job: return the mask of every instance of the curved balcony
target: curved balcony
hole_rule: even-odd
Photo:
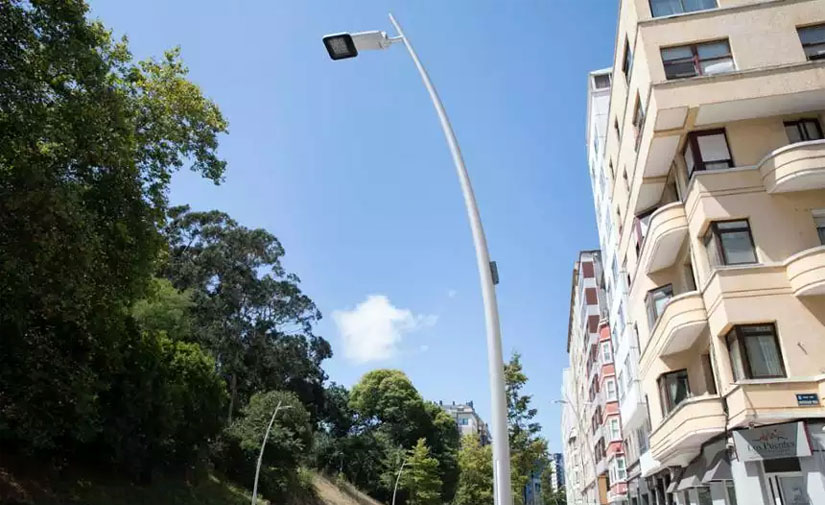
[[[795,296],[806,296],[821,295],[825,294],[825,246],[821,246],[803,251],[790,257],[786,262],[786,271],[788,279]]]
[[[813,141],[801,142],[782,147],[773,151],[760,162],[759,167],[765,187],[768,193],[781,193],[825,188],[825,140],[815,140]]]
[[[663,466],[686,466],[701,450],[702,444],[725,430],[725,415],[721,399],[718,395],[707,395],[686,399],[680,404],[650,433],[650,455]]]
[[[640,264],[646,274],[650,274],[673,265],[688,233],[688,225],[684,205],[680,202],[675,202],[663,206],[651,214],[647,231],[644,237],[640,254]]]
[[[703,298],[697,290],[674,297],[670,300],[653,328],[650,339],[642,353],[640,370],[645,370],[654,358],[666,356],[687,350],[695,343],[709,322]]]

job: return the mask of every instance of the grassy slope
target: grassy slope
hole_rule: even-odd
[[[245,505],[251,502],[251,493],[213,475],[197,485],[189,485],[180,480],[156,478],[151,486],[146,487],[120,482],[93,482],[81,479],[75,479],[46,487],[37,481],[16,479],[0,465],[0,504],[73,505],[77,504],[90,505]],[[348,485],[338,486],[328,479],[317,474],[312,477],[318,496],[316,503],[303,503],[299,505],[382,505]],[[259,505],[269,505],[267,501],[258,499]]]

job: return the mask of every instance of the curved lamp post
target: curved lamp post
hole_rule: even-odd
[[[391,13],[388,17],[398,33],[396,37],[388,37],[385,31],[373,31],[350,34],[342,33],[325,36],[323,41],[331,58],[336,60],[356,57],[361,50],[386,49],[399,42],[403,42],[419,73],[435,108],[457,172],[467,210],[474,243],[484,305],[488,359],[488,370],[491,393],[491,401],[493,441],[494,497],[496,505],[512,505],[510,458],[505,390],[499,320],[495,290],[495,285],[499,281],[495,263],[491,262],[477,204],[466,167],[456,138],[443,105],[425,69],[414,50],[411,43]]]
[[[273,413],[265,434],[261,447],[257,464],[253,489],[253,493],[251,501],[252,505],[256,504],[259,475],[266,442],[272,426],[279,410],[284,410],[292,408],[291,406],[282,406],[282,402],[279,401]]]

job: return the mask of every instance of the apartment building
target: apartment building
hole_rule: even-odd
[[[589,75],[588,151],[605,270],[603,284],[612,328],[609,332],[619,397],[628,503],[635,505],[806,505],[825,504],[825,248],[825,0],[620,0],[614,67]],[[582,378],[583,348],[571,349],[571,368],[565,374],[564,391],[575,396]],[[567,456],[579,456],[581,432],[573,432],[570,409],[584,407],[573,398],[563,414]],[[594,503],[585,476],[572,503]],[[601,113],[607,95],[607,115]]]
[[[573,271],[567,350],[569,355],[569,368],[564,371],[562,391],[564,402],[562,426],[567,497],[569,503],[578,505],[626,503],[626,472],[614,360],[614,353],[608,321],[601,255],[600,251],[582,251]]]
[[[564,488],[565,484],[564,459],[562,453],[551,453],[548,462],[552,477],[551,481],[552,491],[554,492],[558,492]]]
[[[491,438],[488,425],[481,418],[474,409],[474,405],[471,400],[465,404],[457,403],[453,401],[452,403],[439,402],[439,406],[452,416],[456,422],[457,427],[461,436],[471,435],[478,436],[482,445],[489,445],[491,442]]]

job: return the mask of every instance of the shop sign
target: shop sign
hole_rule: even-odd
[[[811,456],[811,450],[803,421],[734,431],[733,436],[735,446],[739,460],[747,462],[782,458]]]
[[[817,394],[814,393],[810,394],[796,394],[798,406],[819,406],[820,402]]]

